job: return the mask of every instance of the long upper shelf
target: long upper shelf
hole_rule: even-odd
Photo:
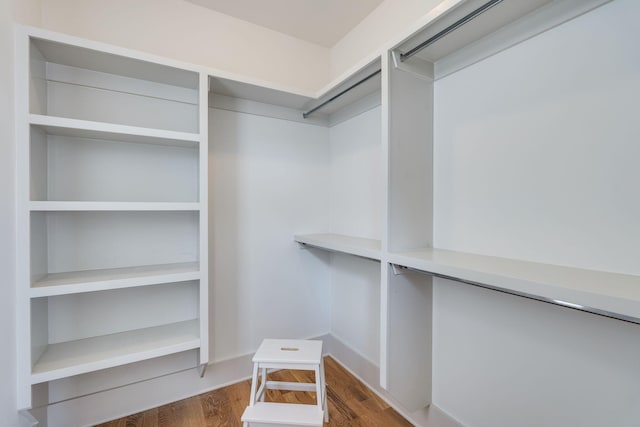
[[[295,235],[294,240],[299,243],[309,246],[331,251],[354,255],[374,260],[381,261],[381,244],[379,240],[348,236],[336,234],[324,233],[326,234],[315,234]]]
[[[390,263],[489,288],[611,317],[640,324],[640,276],[590,270],[488,256],[436,249],[424,249],[414,251],[388,254]]]

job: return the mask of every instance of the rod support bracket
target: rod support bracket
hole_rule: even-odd
[[[392,271],[395,276],[402,275],[407,271],[407,267],[402,266],[397,264],[393,264],[393,263],[389,265],[391,265]]]
[[[206,363],[204,363],[197,366],[198,373],[201,379],[202,378],[203,378],[206,372],[206,371],[208,364]]]

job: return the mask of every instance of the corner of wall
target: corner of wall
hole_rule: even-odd
[[[330,75],[331,79],[337,78],[361,62],[371,59],[378,55],[389,42],[401,36],[441,3],[443,0],[385,0],[361,22],[332,47],[330,54]]]

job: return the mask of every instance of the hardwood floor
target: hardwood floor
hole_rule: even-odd
[[[248,380],[230,386],[99,425],[98,427],[230,427],[241,426],[240,418],[249,400],[250,381]],[[325,423],[325,427],[338,426],[378,427],[410,426],[412,425],[329,356],[325,358],[325,367],[330,423]],[[268,390],[266,401],[315,404],[315,393]],[[310,371],[283,370],[270,374],[269,379],[284,381],[313,382],[314,373]]]

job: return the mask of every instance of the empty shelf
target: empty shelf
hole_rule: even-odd
[[[29,205],[30,211],[198,211],[200,208],[200,204],[196,202],[108,202],[86,201],[30,201]]]
[[[313,247],[331,251],[344,253],[358,256],[374,260],[380,261],[381,257],[381,245],[380,240],[354,237],[336,234],[307,234],[305,235],[295,235],[294,240],[299,243]]]
[[[30,114],[30,124],[42,128],[46,134],[53,135],[126,142],[179,146],[195,147],[200,139],[200,134],[140,127],[99,122],[35,114]]]
[[[640,324],[640,276],[629,275],[561,266],[437,249],[424,249],[415,251],[389,254],[389,262],[394,264],[501,291],[632,322]]]
[[[30,292],[32,298],[112,289],[168,283],[200,279],[200,268],[198,262],[191,262],[119,268],[79,271],[48,274],[33,283]]]
[[[48,345],[37,363],[32,367],[31,383],[35,384],[112,367],[197,348],[200,344],[199,333],[199,319],[189,321],[95,337],[80,340]]]

